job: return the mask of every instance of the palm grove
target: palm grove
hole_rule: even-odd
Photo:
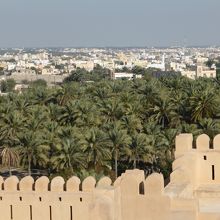
[[[143,169],[148,173],[155,171],[162,172],[167,178],[171,171],[171,164],[174,158],[175,142],[176,135],[182,132],[192,133],[196,136],[204,132],[212,137],[220,131],[220,111],[219,107],[220,97],[220,85],[217,80],[205,79],[192,80],[177,76],[155,78],[148,76],[141,80],[128,81],[124,80],[115,81],[107,80],[99,80],[92,83],[74,82],[70,80],[58,88],[49,88],[41,86],[36,86],[21,94],[13,93],[0,97],[0,132],[1,160],[2,168],[6,168],[10,171],[19,167],[25,170],[31,175],[32,169],[42,169],[47,171],[49,176],[60,175],[66,177],[77,175],[83,178],[88,175],[108,175],[114,178],[126,169],[137,168]]]

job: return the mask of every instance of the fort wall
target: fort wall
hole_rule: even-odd
[[[97,182],[93,177],[87,177],[82,183],[78,177],[72,177],[66,181],[61,177],[55,177],[51,181],[46,177],[41,177],[35,181],[29,176],[19,180],[16,176],[12,176],[6,179],[0,178],[0,220],[137,220],[202,220],[207,219],[216,220],[220,220],[220,135],[218,135],[211,141],[207,135],[200,135],[194,142],[192,134],[182,134],[176,137],[176,150],[175,155],[176,159],[173,163],[173,171],[170,177],[170,183],[164,188],[164,179],[162,174],[154,173],[146,178],[144,171],[138,170],[128,170],[124,173],[113,183],[110,178],[104,177]]]
[[[137,170],[133,170],[125,173],[112,184],[111,180],[107,177],[102,178],[97,184],[93,177],[88,177],[81,183],[77,177],[72,177],[66,182],[60,177],[56,177],[50,181],[47,177],[41,177],[36,182],[29,176],[24,178],[19,181],[17,177],[12,176],[3,181],[1,177],[0,206],[0,220],[59,220],[63,219],[70,220],[76,219],[85,220],[89,220],[93,219],[100,220],[132,220],[137,218],[140,220],[146,219],[146,215],[154,219],[159,219],[161,211],[163,211],[165,220],[170,218],[170,201],[169,197],[164,195],[164,184],[163,175],[155,173],[146,179],[143,171]],[[80,183],[82,187],[80,191]]]

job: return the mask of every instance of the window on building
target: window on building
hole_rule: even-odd
[[[70,220],[73,220],[73,213],[72,206],[70,206]]]
[[[30,205],[30,220],[32,220],[32,205]]]
[[[10,214],[11,220],[13,220],[13,208],[11,204],[10,206]]]
[[[215,168],[213,164],[212,167],[212,180],[215,180]]]
[[[50,220],[52,220],[52,208],[53,207],[49,206],[50,216]]]

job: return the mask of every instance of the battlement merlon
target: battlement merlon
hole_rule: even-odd
[[[187,134],[187,133],[185,134],[181,134],[176,137],[176,141],[175,143],[176,145],[175,158],[177,158],[183,155],[187,152],[190,151],[193,147],[193,135],[191,134]]]

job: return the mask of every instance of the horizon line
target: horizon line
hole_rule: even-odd
[[[187,45],[189,46],[183,45],[175,45],[171,46],[24,46],[26,47],[20,46],[10,46],[4,47],[6,46],[0,46],[0,49],[56,49],[60,48],[65,49],[65,48],[69,49],[88,48],[107,48],[111,48],[115,49],[120,48],[147,48],[145,49],[160,48],[158,49],[163,48],[216,48],[220,47],[220,45]]]

